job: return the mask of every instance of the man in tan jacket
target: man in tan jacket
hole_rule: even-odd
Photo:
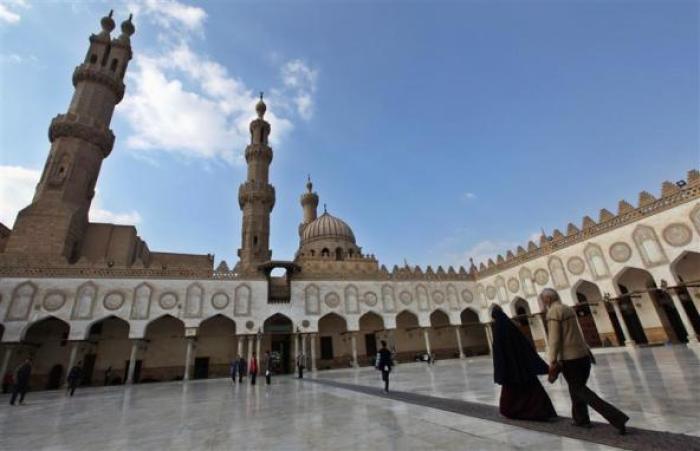
[[[588,411],[589,405],[601,415],[622,434],[626,433],[625,424],[630,418],[614,406],[606,402],[586,386],[590,373],[592,361],[592,355],[581,332],[574,309],[561,303],[558,293],[554,290],[547,288],[541,293],[540,297],[547,309],[546,317],[548,330],[548,360],[550,364],[550,374],[556,373],[557,368],[561,370],[567,382],[572,403],[573,425],[583,427],[591,427]]]

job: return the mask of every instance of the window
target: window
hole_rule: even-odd
[[[253,238],[253,245],[256,246],[257,246],[258,242],[258,238],[259,237],[255,236]]]
[[[338,261],[343,260],[343,256],[342,249],[340,248],[336,248],[335,253],[335,259]]]
[[[117,68],[118,64],[118,60],[117,59],[113,59],[111,62],[110,69],[112,72],[115,72]]]
[[[330,254],[329,249],[325,248],[323,250],[322,248],[321,255],[323,257],[328,257]]]
[[[315,252],[314,250],[310,250],[310,256],[313,257],[315,256]]]

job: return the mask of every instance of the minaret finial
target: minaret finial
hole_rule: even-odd
[[[129,14],[129,15],[128,19],[121,23],[122,36],[121,39],[124,39],[124,35],[127,39],[135,33],[135,28],[132,22],[133,14]]]
[[[259,97],[260,101],[262,101],[264,96],[264,92],[262,91],[260,91],[260,93]]]
[[[311,193],[313,188],[313,185],[311,181],[310,175],[307,175],[307,181],[306,186],[309,193]]]
[[[324,205],[324,214],[327,214],[327,206],[325,202]]]
[[[101,19],[100,23],[102,28],[102,33],[106,34],[107,36],[115,27],[115,23],[113,19],[112,20],[113,10],[110,10],[109,14]]]
[[[263,99],[264,94],[261,90],[258,103],[256,105],[256,111],[258,115],[259,118],[262,119],[266,111],[266,105]]]

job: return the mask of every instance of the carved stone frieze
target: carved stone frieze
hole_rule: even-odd
[[[99,128],[96,126],[83,123],[77,120],[77,117],[72,118],[68,115],[58,114],[51,122],[49,129],[49,139],[52,143],[57,139],[63,137],[69,137],[81,139],[94,145],[101,150],[103,158],[107,157],[113,148],[115,137],[112,131],[108,128]]]
[[[78,83],[82,81],[90,81],[102,84],[106,86],[112,90],[115,96],[115,103],[119,103],[123,98],[125,90],[125,86],[123,82],[115,76],[112,72],[108,72],[98,67],[87,64],[81,64],[75,68],[72,78],[74,87],[77,87]]]

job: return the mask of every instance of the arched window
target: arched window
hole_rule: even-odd
[[[116,59],[112,59],[110,67],[110,70],[113,72],[115,72],[117,68],[118,64],[118,60]]]
[[[315,256],[315,250],[310,250],[310,256],[313,257]]]
[[[335,251],[335,259],[338,261],[343,260],[342,248],[338,247]]]
[[[321,252],[321,256],[324,257],[328,257],[330,254],[329,249],[325,248],[323,248]]]

